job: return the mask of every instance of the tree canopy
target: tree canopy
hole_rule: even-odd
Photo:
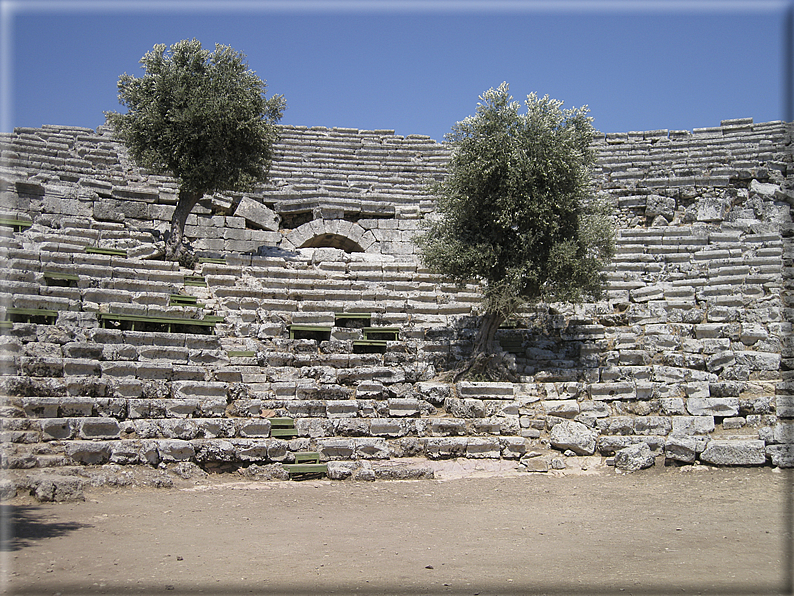
[[[169,47],[159,43],[140,60],[146,73],[140,79],[125,73],[118,80],[119,102],[128,108],[126,113],[107,113],[106,117],[118,138],[124,142],[136,163],[155,173],[168,173],[177,178],[180,185],[180,195],[167,248],[176,259],[181,254],[184,219],[201,196],[214,192],[245,190],[266,179],[273,157],[273,145],[278,137],[277,124],[286,106],[283,96],[265,97],[266,83],[248,68],[244,55],[227,46],[216,44],[214,53],[203,49],[199,40],[181,40]]]
[[[590,176],[595,157],[591,144],[595,133],[586,107],[563,110],[561,101],[530,94],[525,101],[525,113],[511,95],[505,82],[496,89],[490,89],[481,96],[475,114],[455,124],[446,138],[453,148],[446,178],[431,189],[438,202],[439,216],[418,239],[424,265],[459,282],[478,281],[483,284],[485,317],[478,348],[487,350],[499,325],[526,301],[580,301],[585,298],[599,298],[605,286],[604,267],[613,254],[613,229],[607,212],[591,199]]]

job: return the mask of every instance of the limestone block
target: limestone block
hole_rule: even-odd
[[[335,432],[333,423],[331,420],[323,418],[299,418],[294,421],[296,430],[301,437],[308,437],[313,439],[321,437],[326,437],[333,436]]]
[[[780,191],[780,186],[776,184],[766,183],[760,183],[757,179],[753,179],[750,184],[750,193],[755,193],[764,197],[770,198]]]
[[[553,427],[550,433],[550,442],[553,447],[563,450],[570,449],[579,455],[592,455],[595,451],[597,433],[586,426],[578,422],[568,420],[564,420]]]
[[[326,410],[326,415],[330,418],[334,418],[355,417],[358,413],[358,404],[356,400],[325,400]]]
[[[88,417],[93,415],[94,405],[94,399],[85,397],[67,397],[59,399],[59,412],[61,417]]]
[[[154,434],[149,434],[148,437],[160,437],[170,439],[190,440],[198,437],[199,431],[198,427],[194,419],[188,419],[182,418],[180,419],[168,419],[153,421],[151,422],[156,422],[156,426],[159,430]]]
[[[780,445],[767,445],[766,450],[767,457],[770,458],[773,466],[784,468],[790,468],[794,467],[794,445],[790,444],[782,444]]]
[[[596,418],[603,418],[611,415],[611,410],[609,406],[602,401],[595,401],[587,400],[585,401],[579,402],[580,413],[590,415]]]
[[[716,338],[722,336],[727,326],[722,323],[704,323],[695,325],[695,335],[696,339],[711,338]]]
[[[426,456],[430,459],[438,459],[460,457],[465,457],[468,440],[466,437],[432,437],[424,440],[424,444]]]
[[[589,385],[589,392],[592,400],[600,401],[625,400],[635,399],[637,397],[635,384],[630,382],[616,382],[614,383],[594,383]]]
[[[268,452],[270,445],[270,440],[262,439],[235,439],[229,442],[234,448],[234,453],[231,457],[244,462],[259,462],[268,461]],[[223,448],[223,450],[214,451],[211,455],[225,457],[230,457],[224,442],[219,443]],[[221,461],[229,461],[227,460],[218,460]]]
[[[103,346],[95,343],[74,341],[63,345],[62,348],[64,357],[71,358],[77,358],[97,360],[101,359],[103,351]]]
[[[198,432],[198,436],[202,436],[209,439],[220,438],[230,438],[236,435],[235,419],[199,419],[195,421]]]
[[[237,433],[240,437],[247,438],[264,438],[270,436],[271,424],[269,420],[265,419],[253,419],[240,421],[237,426]]]
[[[348,418],[346,417],[333,420],[333,431],[332,435],[343,436],[366,436],[370,435],[370,421],[359,418]]]
[[[209,398],[199,400],[199,413],[201,416],[212,417],[221,417],[225,415],[227,406],[227,401],[223,398]]]
[[[467,434],[465,420],[456,418],[432,418],[428,420],[422,419],[416,420],[416,431],[419,436],[461,436]]]
[[[111,448],[111,454],[109,459],[110,463],[121,465],[133,465],[141,463],[140,457],[141,441],[135,440],[114,441]]]
[[[694,416],[716,416],[725,417],[738,416],[739,410],[739,402],[738,398],[725,397],[705,398],[693,398],[689,397],[686,402],[687,411]]]
[[[737,351],[735,354],[735,361],[737,365],[744,366],[748,366],[751,371],[776,371],[780,369],[781,354],[756,351]]]
[[[436,407],[441,406],[446,398],[450,395],[451,389],[450,385],[444,383],[420,382],[415,385],[415,389],[422,397],[424,399]]]
[[[164,462],[168,462],[189,461],[195,457],[195,450],[189,441],[176,439],[161,439],[156,442],[160,459]]]
[[[112,439],[119,438],[119,426],[117,421],[113,418],[85,418],[80,422],[79,431],[79,436],[83,439]]]
[[[698,447],[701,443],[698,439],[692,436],[669,435],[666,440],[664,447],[664,453],[666,458],[671,460],[680,461],[686,463],[694,463],[697,453],[699,452]]]
[[[411,417],[420,415],[422,408],[422,400],[411,398],[392,398],[388,399],[389,417]]]
[[[501,446],[498,438],[469,438],[466,445],[466,457],[477,459],[499,459],[501,455]]]
[[[780,420],[773,426],[773,441],[777,444],[785,444],[794,445],[794,420]]]
[[[189,381],[175,381],[171,383],[172,394],[175,399],[199,398],[226,398],[227,384],[223,382],[197,381],[187,380]]]
[[[575,400],[556,400],[552,401],[542,401],[541,404],[546,414],[567,418],[573,418],[580,413],[580,408],[578,402]]]
[[[95,465],[103,464],[108,462],[111,454],[111,443],[94,441],[70,441],[65,444],[66,455],[73,461],[78,464]]]
[[[730,209],[730,204],[728,201],[711,197],[705,197],[700,199],[694,207],[696,220],[700,222],[718,222],[723,221]]]
[[[334,438],[324,438],[317,441],[318,450],[323,460],[347,459],[351,459],[355,452],[355,444],[352,439]]]
[[[662,413],[669,416],[674,415],[685,415],[686,413],[684,399],[676,397],[672,397],[668,398],[661,398],[659,400]]]
[[[501,456],[506,459],[519,459],[525,455],[529,446],[527,441],[525,438],[518,436],[508,436],[499,438],[501,449]]]
[[[733,366],[736,362],[736,357],[734,352],[730,351],[721,351],[709,357],[706,361],[706,367],[709,372],[717,373],[727,367]]]
[[[61,502],[84,501],[85,497],[83,492],[84,480],[73,476],[51,475],[44,475],[33,479],[31,483],[36,499],[41,502]]]
[[[526,472],[548,472],[549,468],[549,459],[546,457],[540,457],[536,454],[531,453],[526,456],[521,458],[520,463]]]
[[[675,212],[676,202],[674,198],[652,194],[645,197],[645,213],[646,217],[651,217],[660,215],[669,221],[673,219]]]
[[[660,300],[664,298],[665,285],[653,285],[635,289],[630,291],[631,301],[640,303],[655,300]]]
[[[23,397],[19,401],[26,415],[31,418],[57,418],[59,415],[59,409],[60,399],[56,397]]]
[[[626,471],[636,471],[654,466],[655,458],[648,444],[644,443],[638,443],[622,449],[616,452],[614,458],[615,468]]]
[[[164,402],[166,416],[174,418],[178,418],[193,417],[199,411],[201,400],[197,399],[169,399]]]
[[[362,437],[353,439],[355,459],[390,459],[390,454],[388,444],[385,438],[369,437]]]
[[[41,441],[62,440],[73,439],[76,431],[76,426],[73,419],[65,418],[49,418],[44,419],[39,422],[42,434],[41,435]]]
[[[720,440],[714,439],[709,442],[705,449],[700,455],[700,460],[706,463],[710,463],[715,465],[738,466],[763,465],[766,463],[766,454],[764,441],[755,439],[739,440]]]
[[[635,436],[629,435],[627,436],[599,436],[597,442],[597,448],[600,453],[605,456],[611,455],[622,449],[638,443],[646,443],[655,457],[663,453],[665,442],[665,437],[651,435],[645,436]]]
[[[710,434],[715,428],[713,416],[707,415],[699,416],[671,416],[672,428],[671,433],[677,435],[699,435]]]
[[[482,400],[470,398],[461,399],[448,397],[444,402],[444,407],[449,414],[456,418],[481,418],[485,416],[485,406]]]
[[[769,334],[766,328],[763,324],[745,322],[741,324],[741,332],[740,339],[742,343],[749,346],[754,344],[760,340],[764,340],[768,338]]]
[[[406,435],[406,427],[403,420],[386,418],[388,419],[373,419],[370,424],[370,434],[374,436],[379,436],[395,438]]]
[[[514,395],[514,385],[510,383],[484,382],[464,382],[458,383],[457,387],[458,395],[462,397],[466,397],[496,399],[512,399]]]

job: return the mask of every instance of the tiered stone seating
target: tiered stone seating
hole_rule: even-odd
[[[4,450],[2,465],[12,468],[99,464],[152,464],[191,461],[208,468],[267,463],[299,465],[309,452],[314,466],[341,460],[377,460],[412,456],[526,459],[530,451],[611,455],[640,441],[671,462],[727,465],[792,465],[788,444],[790,341],[790,202],[793,174],[787,125],[740,120],[711,129],[608,134],[594,143],[599,156],[598,192],[617,206],[617,252],[604,301],[595,304],[526,306],[498,337],[514,356],[521,383],[448,383],[438,374],[466,356],[476,329],[479,292],[475,283],[457,288],[422,269],[410,245],[420,217],[433,207],[420,193],[420,180],[442,173],[448,150],[425,138],[396,137],[389,132],[285,127],[271,184],[250,194],[283,219],[281,231],[248,229],[249,220],[234,213],[236,197],[206,199],[189,219],[190,238],[207,242],[201,250],[221,256],[187,271],[172,263],[140,259],[153,253],[175,201],[175,181],[138,171],[106,133],[54,127],[20,130],[4,153],[3,188],[13,218],[29,217],[33,225],[0,229],[0,249],[6,260],[0,290],[8,308],[56,311],[57,319],[7,322],[0,338]],[[101,327],[104,314],[214,320],[215,335]],[[315,243],[304,249],[281,240],[310,240],[302,225],[333,235],[344,221],[369,233],[365,252],[349,252]],[[564,465],[562,458],[543,457],[532,469]],[[86,252],[86,246],[126,252],[127,256]],[[309,328],[323,335],[300,337]]]

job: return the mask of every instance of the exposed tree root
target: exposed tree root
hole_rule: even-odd
[[[510,361],[509,356],[506,352],[501,351],[496,353],[478,353],[462,364],[454,374],[452,381],[456,383],[461,380],[504,382],[521,382],[515,370],[515,363]]]

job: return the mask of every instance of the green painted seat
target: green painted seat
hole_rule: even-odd
[[[4,227],[8,227],[12,228],[16,232],[20,232],[32,226],[32,222],[24,220],[15,219],[7,218],[0,218],[0,226]]]
[[[213,333],[215,325],[222,321],[222,317],[207,316],[203,319],[195,319],[175,317],[164,317],[115,313],[99,313],[100,324],[104,329],[114,325],[119,328],[139,331],[158,332],[156,331],[194,333]]]
[[[329,341],[332,328],[327,326],[305,325],[298,325],[294,324],[290,326],[290,339],[312,339],[320,341]]]
[[[118,249],[95,247],[86,247],[85,252],[89,254],[98,254],[103,255],[127,257],[127,250]]]
[[[59,272],[44,272],[43,275],[45,282],[48,286],[73,287],[76,287],[79,277],[77,274],[71,274]]]
[[[58,311],[43,309],[10,307],[6,309],[6,321],[15,322],[36,323],[55,324],[58,316]]]
[[[284,438],[288,438],[297,437],[297,431],[295,428],[293,419],[286,417],[275,417],[269,419],[271,425],[271,429],[270,433],[271,437]]]
[[[398,327],[366,327],[362,329],[365,340],[375,340],[396,341],[400,330]]]

